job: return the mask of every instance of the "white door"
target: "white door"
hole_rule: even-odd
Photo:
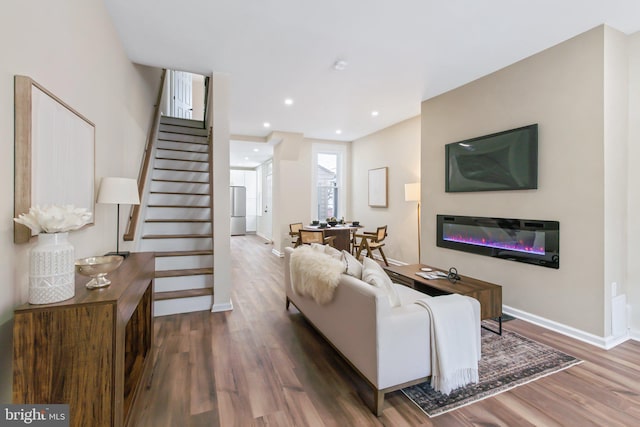
[[[180,118],[191,119],[192,115],[192,77],[191,73],[179,71],[172,71],[171,90],[171,116]]]
[[[272,164],[273,163],[269,162],[266,169],[267,169],[265,180],[264,196],[263,201],[263,207],[264,211],[263,215],[264,231],[265,237],[270,240],[272,239]]]

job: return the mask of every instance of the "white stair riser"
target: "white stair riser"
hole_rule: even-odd
[[[202,136],[207,136],[208,132],[207,129],[187,128],[181,126],[177,126],[166,124],[161,124],[159,130],[161,132],[171,132],[181,134],[197,135]]]
[[[172,300],[162,300],[154,302],[154,316],[156,317],[181,313],[210,310],[213,304],[213,296],[207,295],[209,296],[203,296],[188,298],[183,298]]]
[[[190,223],[186,222],[174,223],[161,223],[144,223],[143,235],[159,235],[182,234],[212,234],[212,227],[210,222],[206,223]]]
[[[178,118],[177,117],[161,116],[161,125],[175,125],[179,126],[196,128],[200,129],[204,129],[203,122],[198,120]]]
[[[178,159],[186,161],[203,161],[208,162],[208,153],[199,153],[180,151],[166,150],[159,148],[156,152],[156,157]]]
[[[174,192],[197,193],[209,193],[209,183],[204,184],[177,182],[156,181],[152,181],[150,188],[152,192]]]
[[[167,179],[172,180],[191,181],[201,183],[209,183],[209,173],[195,172],[189,172],[166,170],[160,170],[154,169],[153,172],[152,177],[156,179]]]
[[[179,251],[202,250],[212,250],[212,238],[197,238],[161,239],[146,239],[142,238],[141,247],[140,251]]]
[[[158,168],[179,169],[191,171],[208,171],[208,163],[185,161],[175,160],[155,159],[154,168]]]
[[[213,255],[193,255],[189,256],[161,257],[155,257],[155,265],[156,271],[178,270],[183,269],[208,268],[213,267]]]
[[[186,219],[202,219],[211,220],[211,209],[202,207],[194,208],[147,207],[146,214],[147,219],[171,219],[175,218]]]
[[[203,153],[208,153],[208,146],[207,144],[188,142],[184,142],[165,140],[157,140],[157,149],[167,148],[171,148],[175,149],[184,150],[197,151]],[[207,142],[204,138],[202,142]]]
[[[179,291],[193,289],[201,289],[209,287],[212,287],[213,281],[213,275],[208,275],[186,276],[180,277],[160,278],[156,278],[154,282],[155,292]]]
[[[159,194],[150,194],[148,203],[151,205],[180,205],[197,206],[208,207],[210,204],[210,196],[174,194]]]

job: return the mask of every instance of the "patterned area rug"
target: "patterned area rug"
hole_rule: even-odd
[[[426,413],[430,418],[470,404],[583,362],[582,361],[550,347],[519,335],[513,332],[503,330],[503,336],[482,329],[482,358],[479,363],[479,383],[455,390],[450,395],[445,395],[432,389],[428,382],[402,389],[403,393]]]

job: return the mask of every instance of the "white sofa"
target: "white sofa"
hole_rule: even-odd
[[[385,291],[346,274],[342,274],[332,300],[328,304],[320,305],[309,297],[296,294],[292,288],[289,259],[294,249],[287,247],[285,251],[285,269],[286,309],[292,302],[306,318],[367,382],[375,392],[371,406],[374,413],[380,417],[385,393],[426,381],[431,374],[430,341],[430,319],[426,310],[413,302],[429,296],[405,286],[394,284],[401,301],[400,307],[392,307]],[[476,299],[469,298],[473,303],[473,308],[478,321],[478,350],[480,337],[480,304]]]

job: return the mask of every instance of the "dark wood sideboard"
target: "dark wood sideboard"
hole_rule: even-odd
[[[150,379],[152,367],[153,337],[153,280],[155,269],[154,253],[132,253],[118,269],[108,275],[112,285],[102,289],[88,290],[85,286],[89,278],[77,274],[75,281],[75,297],[59,303],[40,305],[25,304],[15,309],[13,336],[13,404],[70,404],[70,426],[126,426],[130,417],[138,390]]]

